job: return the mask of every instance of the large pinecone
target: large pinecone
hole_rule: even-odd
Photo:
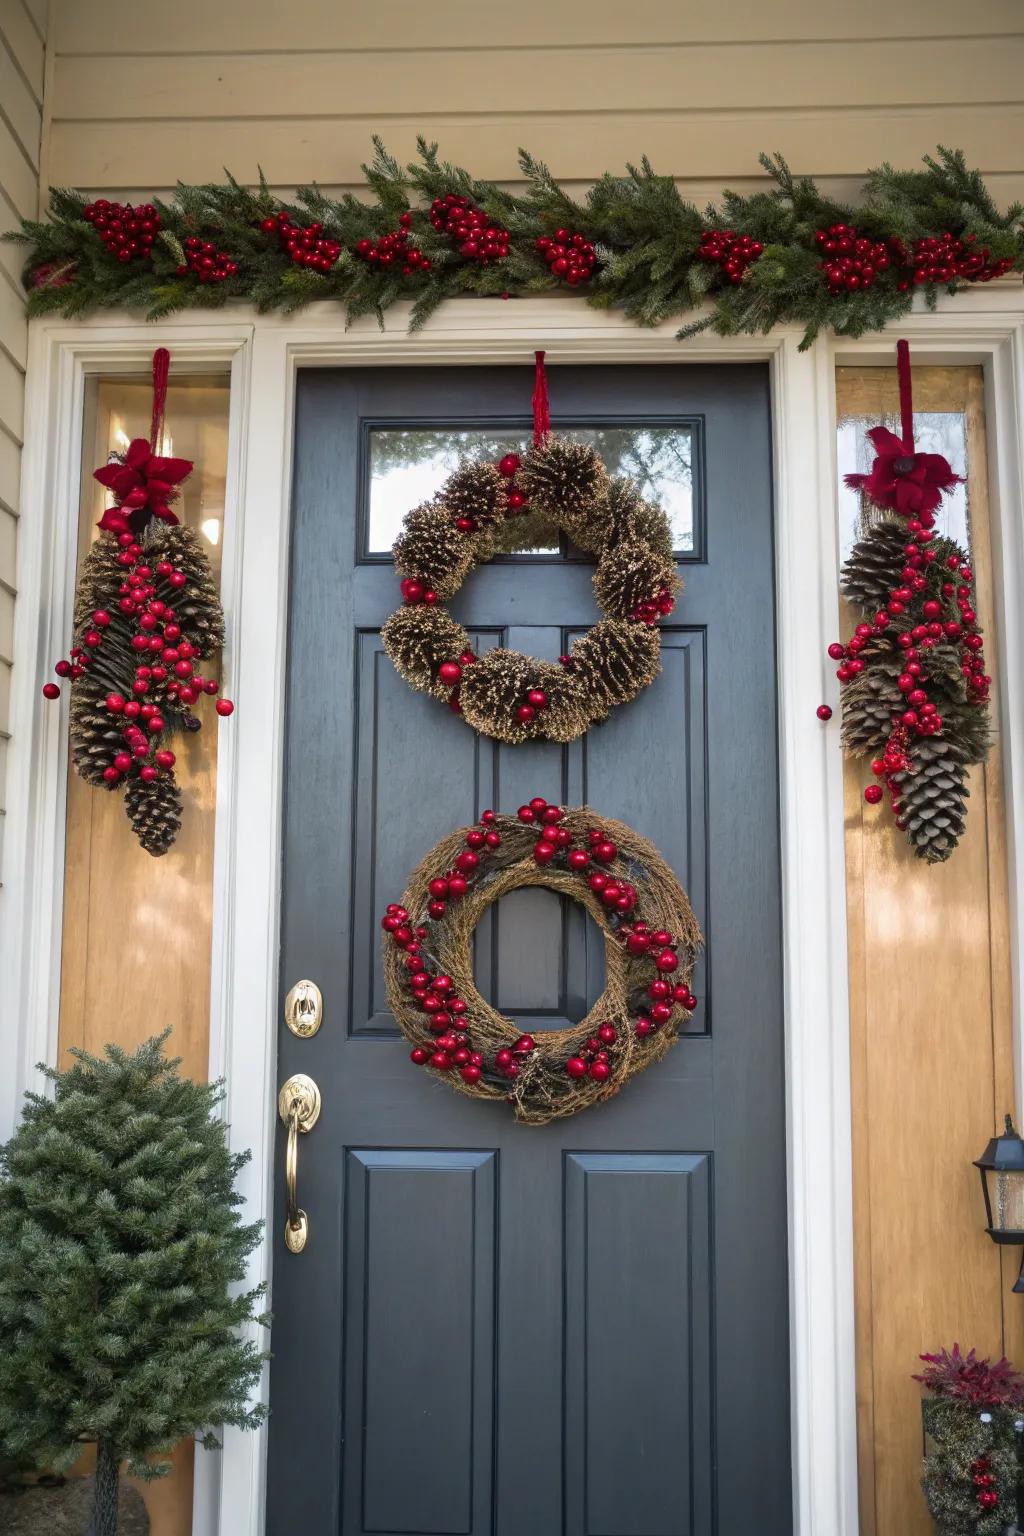
[[[130,779],[125,790],[125,807],[139,842],[146,851],[155,856],[163,855],[173,843],[181,825],[182,794],[173,776],[161,776],[149,784],[137,776]]]
[[[907,836],[917,856],[929,862],[943,862],[949,858],[963,833],[966,821],[967,779],[967,755],[951,742],[940,737],[916,739],[911,749],[913,770],[894,776],[900,795],[900,820],[905,823]]]
[[[903,696],[897,685],[897,678],[902,670],[902,658],[887,642],[873,642],[869,661],[864,670],[843,689],[841,740],[848,755],[860,755],[883,748],[892,729],[893,717],[905,708]]]
[[[224,616],[217,587],[206,552],[198,533],[182,524],[172,526],[163,525],[145,541],[145,555],[152,569],[161,560],[169,561],[186,576],[186,586],[181,589],[172,588],[164,578],[158,578],[157,595],[173,607],[184,638],[196,646],[199,656],[205,659],[224,643]]]
[[[75,681],[71,691],[70,730],[70,746],[72,761],[76,772],[89,783],[102,788],[110,788],[103,778],[103,770],[111,766],[115,754],[123,749],[122,723],[105,708],[106,685],[89,674]]]
[[[905,550],[908,535],[904,521],[886,517],[868,529],[851,551],[843,567],[841,586],[845,598],[871,613],[885,607],[894,587],[899,584],[900,573],[905,563]]]

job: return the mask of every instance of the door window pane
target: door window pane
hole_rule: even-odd
[[[434,496],[465,456],[496,460],[509,451],[524,452],[531,440],[528,429],[445,428],[388,426],[369,429],[366,555],[388,554],[408,511]],[[684,556],[694,553],[693,425],[566,426],[566,432],[594,445],[612,475],[633,477],[643,498],[659,502],[669,516],[676,553]],[[535,552],[551,556],[557,550]]]

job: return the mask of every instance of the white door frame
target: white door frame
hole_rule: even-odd
[[[231,1147],[253,1152],[241,1180],[252,1211],[272,1220],[286,598],[294,383],[299,366],[526,363],[539,345],[558,363],[768,361],[773,407],[783,904],[794,1527],[799,1536],[857,1536],[857,1493],[849,1047],[842,773],[834,732],[822,731],[813,708],[837,692],[824,652],[838,625],[834,369],[837,360],[892,364],[893,334],[799,349],[799,329],[781,328],[765,339],[700,337],[680,345],[670,325],[646,331],[570,298],[450,302],[419,333],[407,334],[405,307],[346,329],[336,307],[319,305],[292,320],[230,309],[228,319],[196,312],[152,327],[134,320],[33,321],[30,335],[8,803],[0,956],[4,995],[0,1026],[0,1137],[10,1133],[23,1090],[40,1085],[33,1063],[56,1058],[67,757],[65,708],[45,705],[39,687],[70,634],[81,467],[83,398],[86,375],[146,371],[156,340],[171,349],[173,371],[231,370],[229,462],[222,587],[229,622],[223,674],[239,708],[219,741],[210,1070],[227,1078]],[[993,648],[1001,674],[1001,737],[1008,785],[1012,922],[1024,909],[1024,860],[1016,854],[1015,816],[1024,817],[1024,409],[1024,301],[1017,283],[974,291],[902,323],[919,362],[980,363],[986,368],[999,620]],[[197,1457],[195,1536],[261,1536],[264,1516],[266,1434],[228,1431],[223,1451]],[[251,1255],[251,1276],[271,1279],[268,1240]],[[1014,953],[1015,1025],[1019,1025],[1021,956]]]

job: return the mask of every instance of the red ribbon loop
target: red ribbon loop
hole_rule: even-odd
[[[542,446],[551,430],[551,425],[547,376],[544,362],[545,352],[538,349],[535,353],[535,382],[532,400],[534,424],[533,431],[533,442],[535,447]]]

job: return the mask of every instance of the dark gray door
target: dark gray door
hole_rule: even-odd
[[[532,369],[449,368],[302,372],[298,381],[289,653],[281,987],[308,976],[324,990],[325,1023],[309,1041],[281,1030],[278,1077],[308,1072],[323,1091],[320,1123],[299,1145],[299,1197],[310,1218],[309,1246],[297,1257],[282,1242],[284,1141],[279,1138],[275,1213],[268,1532],[273,1536],[707,1536],[782,1536],[791,1529],[782,1019],[769,393],[761,367],[553,367],[554,427],[593,432],[608,462],[639,475],[670,504],[686,590],[663,634],[664,670],[657,683],[578,743],[510,748],[479,738],[443,706],[409,690],[382,653],[377,629],[400,600],[387,552],[400,514],[430,493],[467,446],[497,451],[526,437]],[[379,961],[379,915],[435,840],[491,806],[507,812],[535,795],[619,817],[653,840],[677,870],[708,937],[692,1029],[672,1053],[605,1105],[543,1128],[517,1126],[503,1107],[468,1100],[414,1067],[389,1015]],[[477,982],[495,1004],[534,1031],[579,1018],[602,987],[603,947],[582,909],[532,889],[507,896],[477,932]],[[473,574],[452,606],[480,648],[502,643],[552,658],[595,619],[589,563],[565,549],[498,562]]]

